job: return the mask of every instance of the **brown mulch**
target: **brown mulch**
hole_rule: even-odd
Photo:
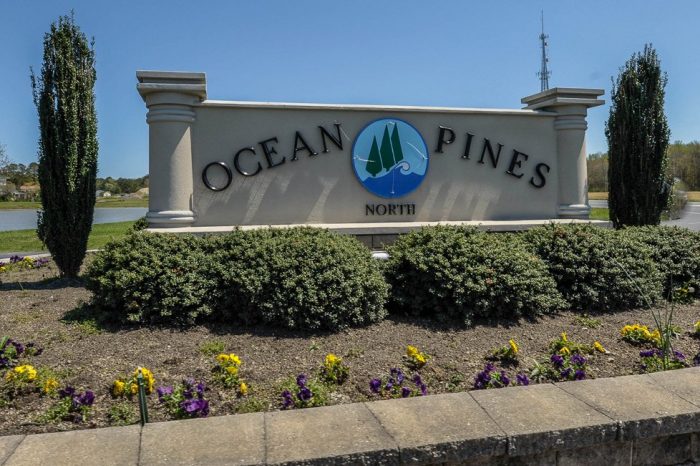
[[[639,348],[622,341],[618,331],[626,324],[639,323],[654,327],[650,311],[640,309],[589,315],[599,323],[593,329],[580,319],[581,314],[567,311],[532,321],[523,320],[498,324],[480,323],[468,330],[457,325],[403,317],[392,317],[376,325],[330,334],[313,334],[260,327],[198,326],[190,329],[142,327],[101,327],[92,322],[65,318],[90,300],[90,295],[81,282],[57,278],[56,269],[51,265],[43,269],[4,273],[0,293],[0,333],[23,343],[33,341],[44,348],[44,353],[30,360],[35,367],[48,366],[61,374],[63,383],[95,391],[96,400],[92,418],[85,424],[42,422],[39,418],[56,400],[29,394],[0,404],[0,435],[45,432],[112,425],[107,413],[117,405],[137,416],[137,402],[111,398],[109,391],[114,379],[132,372],[139,365],[153,370],[157,386],[170,385],[187,377],[207,381],[212,416],[244,411],[280,409],[280,384],[300,373],[317,374],[326,354],[331,352],[341,356],[350,368],[350,379],[331,394],[330,403],[347,403],[373,399],[367,385],[373,377],[386,377],[390,367],[403,367],[402,357],[408,344],[414,345],[432,357],[421,372],[430,394],[471,390],[475,374],[484,367],[486,355],[512,338],[520,345],[519,365],[504,368],[512,375],[531,366],[535,360],[548,359],[548,343],[565,331],[571,340],[589,344],[599,340],[609,353],[590,356],[590,374],[595,377],[608,377],[639,373]],[[210,381],[214,357],[202,354],[202,344],[221,341],[227,352],[234,352],[243,359],[242,376],[251,387],[251,394],[244,399]],[[693,323],[700,319],[700,302],[693,305],[675,306],[674,323],[684,330],[673,346],[691,358],[700,351],[700,341],[691,334]],[[151,395],[149,402],[150,421],[167,420],[168,416],[158,404],[156,395]]]

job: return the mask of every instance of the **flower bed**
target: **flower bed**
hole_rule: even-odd
[[[78,283],[61,280],[44,280],[56,271],[51,264],[45,268],[16,270],[6,274],[1,290],[3,311],[0,315],[0,335],[9,335],[13,341],[5,344],[3,375],[17,372],[26,382],[15,396],[3,398],[0,408],[0,434],[38,432],[134,423],[138,421],[138,398],[133,387],[140,366],[145,380],[150,421],[281,409],[443,393],[509,385],[625,375],[663,367],[655,339],[641,343],[625,341],[623,329],[647,327],[648,334],[654,335],[655,323],[648,310],[625,310],[612,314],[563,311],[534,320],[506,320],[494,325],[480,325],[467,329],[450,322],[440,323],[430,319],[396,316],[370,326],[333,333],[275,330],[268,327],[213,324],[181,328],[99,324],[83,304],[91,299],[90,292]],[[693,364],[693,358],[700,350],[700,304],[677,305],[674,320],[678,333],[672,340],[674,352],[666,364]]]

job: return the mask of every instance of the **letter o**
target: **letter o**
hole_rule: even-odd
[[[213,191],[222,191],[228,188],[232,181],[232,171],[225,162],[218,161],[209,163],[204,169],[202,173],[202,180],[207,188]],[[225,171],[227,177],[227,181],[223,187],[217,187],[212,185],[207,175],[208,171],[212,166],[218,166],[222,167]]]

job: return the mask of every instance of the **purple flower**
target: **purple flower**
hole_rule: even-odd
[[[208,401],[201,399],[188,399],[190,400],[185,400],[180,403],[180,407],[190,416],[196,415],[200,417],[205,417],[208,415],[209,411]]]
[[[287,409],[293,406],[294,406],[294,401],[291,392],[288,390],[284,390],[281,395],[283,399],[283,409]]]
[[[87,390],[82,394],[73,398],[74,403],[75,403],[79,406],[91,406],[94,402],[95,397],[93,391]]]
[[[22,261],[23,259],[23,257],[18,255],[14,255],[10,257],[10,264],[14,264]]]
[[[572,370],[571,368],[567,368],[560,372],[562,373],[560,374],[562,379],[569,379],[569,378],[571,374]]]
[[[411,392],[411,389],[407,387],[402,387],[401,392],[401,394],[402,398],[406,398],[410,396]]]
[[[427,394],[428,393],[426,384],[422,383],[421,382],[419,389],[420,387],[421,394],[422,396],[426,396]]]
[[[12,344],[15,348],[16,352],[18,356],[22,354],[24,352],[25,348],[21,343],[12,341]]]
[[[583,356],[578,353],[574,353],[571,357],[571,361],[574,365],[578,366],[582,366],[586,364],[586,360]]]
[[[381,384],[381,380],[376,378],[373,378],[369,383],[370,389],[373,393],[377,393],[377,395],[380,391]]]
[[[197,394],[199,399],[202,399],[204,395],[204,391],[206,390],[206,387],[204,383],[203,382],[199,382],[196,386],[196,388]]]
[[[673,353],[676,359],[680,361],[684,361],[686,359],[684,354],[678,351],[674,350]]]
[[[394,384],[390,381],[388,381],[385,387],[386,392],[387,391],[391,391],[393,388]]]
[[[696,366],[700,366],[700,351],[695,357],[694,355],[693,361],[693,365]]]
[[[163,387],[158,387],[156,391],[159,399],[159,401],[163,402],[164,395],[165,396],[169,396],[173,394],[173,387],[171,386],[161,386]]]
[[[578,369],[577,371],[576,369],[574,376],[574,380],[583,380],[586,378],[586,374],[584,370],[580,369]]]
[[[300,401],[304,402],[308,401],[312,398],[313,394],[309,388],[308,387],[304,387],[299,390],[298,395],[297,395]]]
[[[643,358],[654,357],[657,353],[658,350],[654,349],[649,349],[651,350],[646,350],[640,351],[639,355]]]
[[[516,381],[517,385],[524,386],[530,385],[530,381],[527,375],[522,373],[520,373],[516,375]]]
[[[301,374],[297,376],[296,382],[299,387],[300,388],[304,388],[307,382],[307,378],[305,374]]]
[[[75,388],[70,386],[66,386],[65,388],[58,391],[58,394],[60,398],[73,397],[75,394]]]
[[[503,386],[507,386],[510,384],[510,380],[509,378],[504,370],[501,370],[500,375],[500,380],[503,385]]]
[[[553,354],[550,359],[552,363],[556,368],[560,368],[562,367],[564,363],[564,359],[561,355]]]
[[[422,380],[420,375],[419,374],[415,374],[412,380],[418,387],[421,383],[422,385]]]
[[[476,374],[478,375],[475,377],[474,388],[477,389],[486,389],[491,379],[490,371],[485,370]]]
[[[398,384],[402,384],[405,379],[405,376],[401,370],[397,368],[393,368],[390,370],[390,374],[392,378],[395,377]]]

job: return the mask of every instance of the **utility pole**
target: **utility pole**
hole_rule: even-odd
[[[539,37],[541,44],[541,69],[537,74],[540,80],[541,87],[541,91],[549,90],[549,78],[551,74],[551,71],[549,71],[547,65],[548,61],[547,52],[547,45],[548,47],[547,39],[550,37],[544,33],[543,11],[541,11],[541,33]]]

